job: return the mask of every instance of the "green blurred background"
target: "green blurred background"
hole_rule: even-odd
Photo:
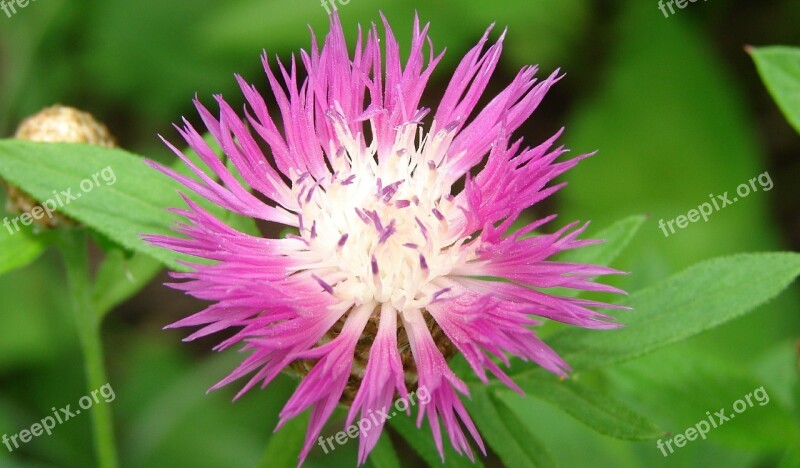
[[[559,214],[558,226],[575,219],[590,220],[594,231],[632,213],[650,216],[632,245],[614,266],[632,273],[616,282],[633,291],[704,259],[743,251],[796,250],[800,247],[800,139],[785,121],[761,84],[743,45],[800,44],[800,1],[713,0],[693,3],[666,19],[653,0],[604,1],[570,0],[455,1],[421,2],[352,0],[339,8],[349,39],[355,38],[355,25],[379,20],[378,10],[385,12],[406,52],[414,11],[430,23],[435,49],[448,48],[423,101],[433,106],[457,61],[491,23],[509,27],[505,53],[491,89],[498,90],[525,64],[540,64],[542,77],[558,66],[567,73],[521,131],[528,141],[538,141],[566,125],[565,141],[575,153],[600,151],[563,178],[570,184],[536,212]],[[210,105],[212,93],[221,93],[237,108],[243,101],[232,78],[235,71],[267,92],[258,54],[264,49],[283,58],[309,45],[308,24],[321,36],[327,29],[326,13],[317,1],[37,0],[10,18],[0,12],[0,136],[10,136],[22,118],[56,102],[90,111],[109,126],[124,149],[165,161],[172,157],[155,136],[160,133],[177,142],[171,123],[184,116],[198,123],[190,102],[195,93]],[[544,439],[565,466],[800,466],[800,430],[797,349],[800,332],[800,292],[796,287],[750,315],[703,335],[626,364],[581,378],[597,382],[675,434],[764,384],[772,400],[665,459],[652,442],[625,442],[599,435],[535,398],[508,397],[523,413],[530,430]],[[241,360],[237,352],[210,353],[214,338],[182,345],[183,331],[161,331],[163,326],[200,309],[203,305],[162,286],[163,273],[137,296],[120,306],[105,320],[104,335],[109,378],[117,396],[112,405],[122,466],[256,466],[294,382],[288,376],[231,404],[236,385],[207,395],[205,391]],[[14,433],[85,394],[82,363],[57,255],[52,250],[27,268],[0,276],[0,433]],[[0,447],[0,466],[93,466],[89,418],[80,416],[10,455]],[[657,220],[673,218],[767,170],[775,188],[757,193],[665,239]],[[305,466],[354,466],[357,444],[352,442],[328,456],[316,449]],[[397,450],[410,467],[423,463],[401,443]],[[330,435],[342,428],[339,414],[324,433]],[[499,466],[495,456],[484,464]]]

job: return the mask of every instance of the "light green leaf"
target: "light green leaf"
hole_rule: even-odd
[[[441,458],[435,446],[430,428],[425,420],[421,428],[417,428],[412,417],[409,417],[403,413],[399,413],[387,421],[430,466],[441,466],[442,462]],[[483,467],[480,457],[483,455],[477,452],[474,465],[466,456],[457,454],[452,448],[446,436],[443,433],[443,446],[445,454],[445,462],[447,466],[468,468]]]
[[[760,75],[770,93],[787,119],[796,130],[800,133],[800,48],[781,46],[758,47],[747,49],[754,61]]]
[[[297,462],[297,455],[301,450],[305,440],[308,418],[307,412],[290,420],[277,432],[270,437],[259,467],[264,468],[285,467],[290,468],[296,466]]]
[[[778,253],[741,254],[704,261],[656,285],[632,295],[626,302],[634,311],[620,313],[624,328],[602,331],[597,330],[571,329],[554,334],[550,343],[575,370],[594,368],[632,359],[662,347],[693,336],[741,316],[775,297],[800,274],[800,253]]]
[[[628,245],[635,236],[646,219],[644,215],[635,215],[618,221],[601,231],[587,237],[604,240],[604,243],[584,247],[566,252],[564,254],[560,260],[567,262],[582,263],[602,265],[610,265]]]
[[[584,237],[588,238],[604,240],[602,244],[596,244],[565,252],[558,260],[566,262],[592,264],[608,266],[619,256],[635,237],[643,223],[647,220],[644,215],[635,215],[618,221],[600,232]],[[574,297],[586,295],[586,291],[564,288],[551,288],[548,293],[564,297]],[[549,334],[551,330],[561,328],[561,324],[549,322],[544,325],[540,332],[543,336]]]
[[[573,378],[561,380],[551,374],[540,372],[529,374],[514,381],[527,393],[547,401],[598,432],[615,438],[638,441],[655,439],[665,433],[654,423],[610,396],[595,388],[590,388]]]
[[[514,411],[503,402],[492,397],[490,388],[482,384],[470,386],[471,401],[464,400],[481,433],[486,438],[485,442],[492,447],[505,466],[548,467],[560,465],[540,440],[536,437],[521,423]]]

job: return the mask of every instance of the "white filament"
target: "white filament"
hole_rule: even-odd
[[[334,115],[332,119],[342,148],[332,148],[334,175],[316,181],[308,174],[296,174],[292,190],[301,208],[301,236],[308,245],[303,269],[341,302],[356,305],[369,303],[390,304],[399,311],[422,308],[446,291],[446,283],[441,278],[474,257],[475,245],[465,246],[462,231],[464,215],[450,194],[451,187],[439,166],[446,161],[446,151],[453,136],[447,131],[436,132],[432,138],[417,137],[417,127],[413,122],[399,127],[393,149],[378,162],[374,143],[367,147],[359,143],[361,135],[353,135],[341,119]]]

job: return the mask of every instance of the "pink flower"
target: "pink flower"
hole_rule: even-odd
[[[483,443],[461,400],[468,387],[448,368],[447,359],[460,352],[481,380],[487,382],[486,369],[510,387],[520,391],[492,358],[508,363],[508,355],[530,360],[562,376],[570,367],[531,330],[536,316],[588,328],[615,328],[609,317],[595,310],[614,307],[604,303],[547,294],[544,289],[554,287],[613,292],[621,291],[592,281],[595,276],[618,273],[607,267],[550,261],[556,253],[596,242],[576,239],[586,226],[569,225],[552,234],[534,234],[534,230],[555,218],[551,215],[513,232],[509,229],[523,211],[564,186],[547,184],[589,155],[556,162],[566,149],[553,146],[562,131],[532,149],[509,137],[537,108],[548,89],[561,78],[557,71],[537,83],[534,66],[522,69],[511,83],[482,108],[476,107],[500,58],[503,37],[486,49],[490,29],[460,62],[428,125],[423,123],[431,110],[420,107],[420,98],[440,56],[426,50],[428,28],[415,21],[410,57],[402,64],[398,44],[385,20],[384,54],[374,24],[363,43],[360,30],[355,52],[350,55],[338,17],[334,15],[322,50],[313,38],[310,52],[300,52],[308,77],[299,82],[294,58],[288,68],[278,62],[279,80],[263,56],[263,62],[280,114],[281,130],[255,88],[236,76],[247,102],[244,120],[218,95],[219,118],[195,101],[205,125],[249,188],[241,183],[189,122],[177,130],[219,180],[211,177],[168,142],[169,147],[196,173],[193,179],[158,165],[154,166],[213,203],[238,214],[295,228],[298,234],[279,239],[255,237],[234,230],[187,198],[187,210],[175,210],[189,221],[176,229],[185,237],[147,236],[150,243],[214,262],[190,265],[191,273],[173,273],[174,278],[189,280],[172,286],[213,304],[170,327],[201,327],[188,341],[230,328],[238,331],[215,348],[221,350],[240,343],[251,353],[237,369],[213,388],[250,375],[239,396],[258,383],[264,388],[278,373],[291,369],[305,376],[281,413],[279,425],[311,408],[306,444],[299,457],[302,463],[338,403],[349,405],[348,423],[387,409],[395,398],[423,386],[431,396],[427,404],[420,403],[418,425],[427,418],[442,454],[441,421],[455,450],[473,456],[461,423],[484,453]],[[380,436],[383,422],[360,438],[359,464],[364,462]]]

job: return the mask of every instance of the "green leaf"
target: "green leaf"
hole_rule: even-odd
[[[529,374],[514,381],[527,393],[549,402],[600,433],[620,439],[637,441],[654,439],[663,435],[664,431],[658,428],[654,423],[617,400],[595,388],[590,388],[573,378],[560,380],[556,376],[541,372]]]
[[[36,260],[53,240],[49,233],[34,234],[29,227],[21,226],[19,233],[11,226],[13,234],[5,228],[0,227],[0,275],[25,266]]]
[[[610,265],[628,245],[635,236],[647,218],[642,215],[634,215],[616,222],[605,229],[588,237],[604,240],[603,244],[598,244],[584,247],[566,252],[564,254],[560,260],[567,262],[582,263],[602,265]]]
[[[615,394],[625,395],[632,405],[659,421],[660,426],[674,434],[681,432],[703,418],[707,411],[715,412],[722,408],[732,414],[735,401],[750,395],[752,404],[742,413],[736,415],[735,424],[724,424],[708,435],[715,443],[742,450],[776,451],[800,441],[800,428],[790,413],[791,401],[782,397],[780,383],[752,371],[757,368],[760,372],[761,363],[750,365],[741,362],[730,363],[687,342],[688,346],[672,347],[613,368],[612,372],[607,373]],[[783,367],[785,374],[792,375],[792,365]],[[760,393],[753,398],[753,393],[760,388]]]
[[[170,178],[144,164],[140,157],[122,150],[82,144],[64,143],[39,143],[16,140],[0,140],[0,176],[21,188],[38,200],[51,200],[57,207],[57,211],[62,212],[95,230],[128,250],[149,255],[174,270],[185,271],[186,267],[178,263],[179,259],[190,259],[172,251],[147,244],[141,238],[142,234],[159,234],[174,235],[170,228],[180,217],[167,211],[171,207],[184,207],[185,203],[178,194],[179,189],[217,217],[240,231],[255,234],[259,232],[252,219],[232,214],[192,193]],[[76,199],[70,201],[61,191],[69,191]],[[91,184],[91,190],[81,190],[81,182],[88,188]]]
[[[491,394],[491,389],[482,384],[470,386],[471,401],[464,400],[471,415],[485,440],[492,448],[505,465],[511,467],[521,466],[540,467],[560,466],[553,456],[540,440],[531,433],[525,426],[520,423],[519,419],[512,409],[503,402],[494,398]]]
[[[286,467],[290,468],[296,466],[297,462],[297,455],[301,450],[305,440],[308,417],[307,412],[290,420],[277,432],[273,434],[270,438],[259,466],[263,468]]]
[[[626,303],[634,309],[630,312],[624,312],[624,328],[602,331],[597,330],[571,329],[554,334],[550,343],[575,370],[595,368],[635,358],[665,346],[693,336],[741,316],[775,297],[800,274],[800,253],[778,253],[741,254],[704,261],[656,285],[632,295]]]
[[[557,260],[566,262],[602,265],[611,265],[630,243],[634,238],[647,217],[640,215],[634,215],[618,221],[600,232],[586,236],[588,238],[605,240],[603,243],[588,246],[565,252]],[[564,297],[573,297],[584,296],[587,292],[578,290],[565,288],[551,288],[548,293]],[[543,335],[549,334],[551,330],[561,328],[561,324],[548,321],[540,331]]]
[[[101,318],[111,310],[134,295],[145,286],[161,271],[162,267],[161,263],[147,255],[136,253],[129,257],[123,250],[117,249],[109,251],[100,267],[94,281],[92,295],[97,314]]]
[[[83,144],[61,143],[38,143],[15,140],[1,140],[0,145],[0,176],[21,188],[38,200],[52,200],[58,210],[96,230],[128,249],[148,254],[174,269],[186,269],[176,262],[178,255],[170,251],[146,244],[141,238],[143,233],[170,234],[169,226],[175,222],[177,217],[164,209],[184,205],[176,191],[179,187],[177,183],[145,165],[139,157],[122,150]],[[88,179],[93,190],[85,192],[78,187]],[[98,178],[96,184],[91,178],[106,169],[107,179]],[[71,195],[78,198],[70,201],[62,191],[71,191]]]
[[[384,431],[381,435],[377,443],[369,456],[368,461],[376,468],[400,468],[401,464],[396,452],[388,435],[388,431]]]
[[[781,46],[769,46],[756,48],[748,47],[747,49],[754,61],[760,75],[770,93],[787,119],[796,130],[800,133],[800,48]]]

